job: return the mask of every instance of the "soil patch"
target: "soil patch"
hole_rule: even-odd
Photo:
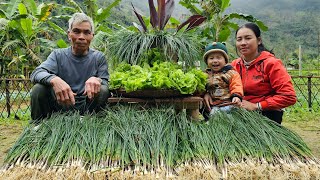
[[[313,120],[312,121],[308,121],[288,122],[284,122],[283,125],[284,126],[300,135],[312,151],[315,156],[320,159],[320,120]]]
[[[0,122],[0,166],[3,164],[5,156],[15,142],[18,138],[22,132],[24,127],[22,123],[20,122]]]

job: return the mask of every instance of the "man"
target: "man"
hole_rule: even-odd
[[[85,14],[81,13],[75,13],[69,21],[68,36],[70,42],[71,40],[71,47],[54,50],[42,64],[35,69],[31,75],[31,82],[36,83],[34,86],[31,93],[31,111],[32,123],[39,124],[42,119],[50,116],[53,112],[62,111],[78,110],[80,113],[97,111],[101,109],[105,104],[109,95],[108,84],[108,80],[109,76],[107,63],[104,54],[101,52],[90,48],[90,43],[94,36],[94,28],[92,19]]]

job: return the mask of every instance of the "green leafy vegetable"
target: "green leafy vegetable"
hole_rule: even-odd
[[[153,89],[172,89],[179,90],[181,94],[192,94],[197,91],[200,92],[204,91],[207,78],[207,74],[201,71],[194,68],[186,72],[183,71],[181,66],[175,63],[169,62],[154,62],[152,67],[145,65],[143,67],[136,65],[130,66],[132,65],[122,63],[118,65],[114,72],[110,74],[110,90],[115,89],[124,88],[128,92],[150,88]]]

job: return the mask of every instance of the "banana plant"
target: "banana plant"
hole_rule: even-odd
[[[14,69],[16,73],[24,74],[28,76],[28,70],[42,62],[42,57],[38,55],[40,55],[40,48],[45,48],[49,47],[43,44],[45,40],[50,38],[46,26],[43,25],[44,23],[50,15],[51,11],[54,7],[53,3],[37,5],[33,0],[28,0],[23,2],[16,0],[12,0],[5,6],[7,7],[5,11],[1,8],[0,18],[1,30],[0,38],[1,50],[1,57],[7,61],[6,66],[9,71]],[[21,67],[20,72],[17,67]],[[28,69],[24,73],[25,69]]]
[[[76,1],[72,0],[66,0],[67,4],[71,7],[74,8],[73,11],[74,12],[81,12],[85,13],[93,19],[95,30],[98,34],[99,31],[107,32],[111,32],[111,30],[107,21],[106,20],[110,17],[112,9],[120,4],[121,0],[115,0],[105,7],[98,8],[97,1],[98,0],[87,0],[83,1],[84,4],[86,8],[85,9],[80,6]]]
[[[65,12],[59,13],[64,15],[51,16],[51,19],[67,19],[71,18],[72,14],[70,13],[80,12],[85,13],[93,19],[95,35],[95,37],[91,43],[92,47],[106,53],[107,49],[107,45],[106,40],[107,36],[112,33],[112,28],[121,29],[126,29],[118,24],[107,21],[111,14],[113,8],[120,4],[121,0],[115,0],[108,5],[109,6],[99,8],[97,4],[97,0],[87,0],[83,1],[85,9],[80,4],[73,0],[66,0],[67,5],[63,5],[59,4],[57,5],[59,9],[64,10],[69,13],[65,14],[63,13]],[[52,28],[61,34],[67,36],[66,31],[62,29],[56,24],[51,21],[50,20],[49,24]],[[68,43],[61,39],[57,43],[59,47],[66,47]]]
[[[234,13],[226,14],[225,12],[228,7],[230,7],[230,0],[180,0],[180,4],[188,9],[190,12],[200,14],[206,17],[207,19],[206,23],[202,29],[201,36],[204,37],[204,41],[211,41],[209,42],[215,41],[224,42],[228,39],[231,34],[231,29],[236,29],[240,26],[236,23],[230,21],[236,19],[240,19],[255,23],[264,31],[268,29],[264,24],[264,23],[259,20],[251,15],[244,14],[240,13]],[[203,42],[206,43],[208,42]]]

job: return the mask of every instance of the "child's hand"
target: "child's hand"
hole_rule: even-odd
[[[233,103],[236,103],[237,106],[240,106],[241,104],[241,99],[238,97],[233,97],[232,100]]]
[[[209,93],[206,93],[203,98],[204,104],[205,107],[208,112],[212,111],[211,110],[211,106],[213,103],[212,99]]]

